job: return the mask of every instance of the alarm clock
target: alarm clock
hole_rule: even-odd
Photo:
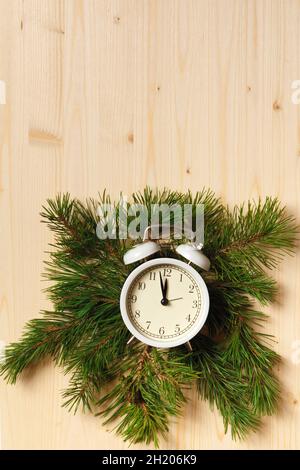
[[[159,348],[172,348],[186,343],[191,348],[189,341],[201,330],[207,318],[209,310],[209,296],[207,287],[200,273],[190,264],[192,263],[204,270],[210,270],[210,261],[197,246],[191,243],[179,245],[175,251],[189,262],[173,258],[164,257],[147,260],[145,259],[160,251],[159,243],[149,240],[135,246],[124,255],[124,263],[129,264],[144,260],[128,276],[121,291],[120,304],[121,315],[126,326],[134,338],[148,345]]]

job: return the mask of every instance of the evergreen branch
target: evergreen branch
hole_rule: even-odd
[[[67,193],[62,195],[58,194],[55,199],[47,199],[47,206],[43,206],[43,211],[41,212],[42,222],[46,223],[50,229],[55,235],[55,241],[54,248],[73,256],[75,258],[85,258],[90,256],[97,257],[104,251],[105,241],[99,239],[96,234],[97,216],[97,202],[92,199],[87,200],[85,205],[77,199],[71,199],[69,194]]]
[[[168,430],[168,416],[177,416],[185,400],[182,388],[195,379],[196,375],[190,366],[184,364],[184,359],[173,355],[171,351],[165,352],[144,346],[141,353],[138,348],[139,358],[136,362],[136,355],[131,352],[129,359],[125,360],[121,367],[122,376],[116,386],[107,394],[99,400],[98,405],[104,409],[99,413],[108,418],[106,423],[121,417],[121,421],[117,426],[116,430],[124,439],[134,443],[143,442],[149,444],[152,440],[157,448],[158,444],[158,435],[164,435]]]
[[[124,269],[120,270],[117,263],[114,266],[113,263],[99,261],[90,263],[74,260],[72,258],[60,256],[47,264],[47,269],[45,277],[52,283],[47,290],[50,299],[54,304],[58,310],[69,310],[79,316],[89,314],[93,310],[98,310],[106,306],[119,313],[119,292],[126,278]],[[110,282],[113,277],[114,283]]]
[[[214,241],[215,249],[215,255],[213,259],[215,269],[222,275],[225,264],[228,272],[235,272],[234,266],[238,266],[250,272],[256,271],[260,271],[264,268],[274,268],[278,263],[284,254],[288,254],[293,252],[295,248],[296,239],[299,229],[295,222],[294,218],[287,214],[286,208],[281,206],[278,199],[267,197],[265,202],[259,201],[258,204],[248,202],[247,208],[243,205],[240,207],[235,207],[232,213],[227,209],[227,215],[225,224],[221,233],[217,234],[216,240]]]
[[[0,375],[4,376],[5,380],[10,383],[15,383],[17,378],[25,368],[39,361],[45,357],[51,355],[54,359],[58,359],[61,353],[63,345],[68,335],[74,337],[75,324],[71,321],[57,321],[49,320],[45,319],[35,319],[30,321],[26,324],[23,336],[18,342],[12,343],[5,349],[5,359],[0,365]]]
[[[210,308],[208,317],[205,326],[208,328],[209,336],[213,338],[223,332],[223,339],[232,333],[241,319],[250,322],[252,325],[261,326],[266,317],[262,312],[253,309],[250,297],[250,285],[242,285],[242,279],[238,282],[234,283],[230,281],[225,281],[219,280],[214,276],[203,274],[208,289],[210,298]],[[257,288],[256,280],[253,281],[253,290]],[[258,295],[252,296],[257,298]]]
[[[126,355],[126,344],[130,336],[128,331],[124,326],[123,322],[119,322],[118,326],[114,325],[113,330],[108,323],[94,330],[88,339],[81,343],[77,347],[68,358],[65,368],[66,373],[80,369],[83,379],[97,371],[97,376],[102,379],[98,386],[99,388],[107,381],[115,377],[119,370],[119,364],[123,359],[125,353]]]
[[[259,340],[270,339],[270,336],[257,332],[249,325],[243,321],[239,321],[238,326],[233,332],[224,353],[224,360],[230,362],[236,370],[240,371],[240,380],[247,380],[249,400],[253,410],[256,415],[273,415],[277,408],[280,395],[280,391],[278,379],[274,375],[272,371],[274,366],[279,360],[279,356],[272,350]]]
[[[69,411],[73,411],[74,415],[77,412],[79,407],[81,407],[83,412],[87,410],[92,412],[93,406],[95,402],[95,397],[98,392],[99,384],[103,385],[102,377],[99,377],[95,372],[88,375],[82,373],[80,366],[79,368],[74,371],[69,381],[69,386],[62,394],[64,399],[63,406],[67,408]]]
[[[162,220],[161,223],[170,222],[171,226],[181,222],[183,226],[185,225],[184,214],[184,206],[188,204],[192,205],[192,217],[195,221],[196,206],[202,204],[204,209],[205,223],[205,242],[206,243],[209,251],[209,246],[212,235],[221,230],[223,226],[223,220],[226,213],[225,208],[221,202],[210,189],[204,189],[193,196],[191,192],[183,193],[166,189],[160,190],[153,190],[148,187],[146,187],[143,192],[134,193],[132,196],[134,203],[143,205],[147,208],[148,214],[152,214],[152,207],[154,204],[159,206],[166,205],[170,208],[176,205],[182,206],[182,216],[181,220],[175,220],[175,216],[171,211],[170,216],[170,220]],[[172,241],[174,245],[183,242],[180,240],[173,239]],[[150,220],[148,220],[150,226]]]
[[[52,312],[44,311],[44,318],[36,319],[29,321],[25,326],[25,330],[21,339],[17,343],[12,343],[6,348],[4,361],[0,365],[0,374],[10,383],[15,383],[17,378],[25,368],[39,361],[47,356],[51,356],[57,364],[66,366],[67,371],[75,368],[78,364],[84,366],[84,355],[82,359],[78,354],[78,349],[86,354],[86,361],[92,361],[87,352],[89,347],[93,346],[97,337],[97,345],[114,332],[118,331],[115,325],[119,325],[119,335],[114,341],[119,343],[120,352],[124,346],[123,339],[128,338],[128,334],[118,314],[117,319],[118,324],[109,316],[101,320],[101,327],[97,315],[86,318],[82,317],[78,318],[67,312]],[[112,359],[116,353],[115,344],[107,353]],[[105,358],[101,356],[103,371],[105,368]],[[94,365],[97,364],[97,354],[94,358]]]
[[[234,270],[230,263],[227,263],[227,259],[218,258],[218,274],[220,281],[222,281],[235,291],[237,291],[254,298],[264,305],[274,300],[277,290],[276,282],[263,272],[254,268],[254,267],[246,269],[240,265],[235,265]]]
[[[256,431],[259,426],[259,420],[251,409],[247,397],[248,385],[243,379],[242,381],[239,372],[230,363],[225,361],[221,351],[207,338],[198,337],[196,340],[197,349],[193,354],[191,358],[192,366],[200,375],[198,382],[198,390],[201,397],[207,400],[218,409],[222,416],[226,433],[230,424],[231,430],[232,439],[243,439],[251,431]],[[193,345],[196,343],[194,339]]]
[[[279,361],[279,356],[264,343],[273,338],[268,335],[256,331],[253,327],[262,327],[263,323],[266,319],[266,315],[261,312],[254,309],[248,297],[227,285],[220,285],[218,291],[223,301],[223,312],[227,312],[227,321],[223,329],[224,333],[220,345],[222,348],[222,360],[226,363],[231,365],[239,374],[239,381],[247,381],[248,385],[248,390],[249,404],[255,415],[272,414],[276,411],[278,404],[280,393],[278,380],[274,375],[272,371],[275,364]],[[214,317],[214,310],[212,312],[210,323]],[[218,298],[213,294],[214,301]]]

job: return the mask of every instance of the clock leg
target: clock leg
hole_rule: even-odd
[[[134,336],[130,336],[132,337],[127,341],[127,345],[128,345],[136,338]]]
[[[189,352],[192,352],[193,351],[190,341],[186,342],[185,344]]]

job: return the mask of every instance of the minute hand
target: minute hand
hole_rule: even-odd
[[[167,280],[163,283],[162,277],[160,272],[160,283],[163,299],[162,297],[161,304],[165,306],[168,304],[167,296],[166,298],[167,286]]]

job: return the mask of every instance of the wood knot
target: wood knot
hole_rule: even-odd
[[[251,85],[250,87],[248,84],[247,89],[247,91],[250,92],[252,91]]]
[[[274,111],[278,111],[282,109],[281,108],[280,104],[276,99],[273,104],[273,109]]]
[[[41,129],[37,129],[33,128],[34,129],[29,129],[28,138],[29,136],[29,142],[32,143],[38,142],[40,143],[60,145],[63,143],[61,138],[58,136],[51,133],[52,132],[45,131]]]
[[[186,171],[187,174],[191,174],[191,169],[189,168],[187,168]]]
[[[133,143],[134,141],[134,134],[131,132],[130,132],[127,137],[127,139],[129,143]]]
[[[115,24],[119,24],[120,22],[120,17],[119,16],[115,16],[113,17],[113,21]]]

